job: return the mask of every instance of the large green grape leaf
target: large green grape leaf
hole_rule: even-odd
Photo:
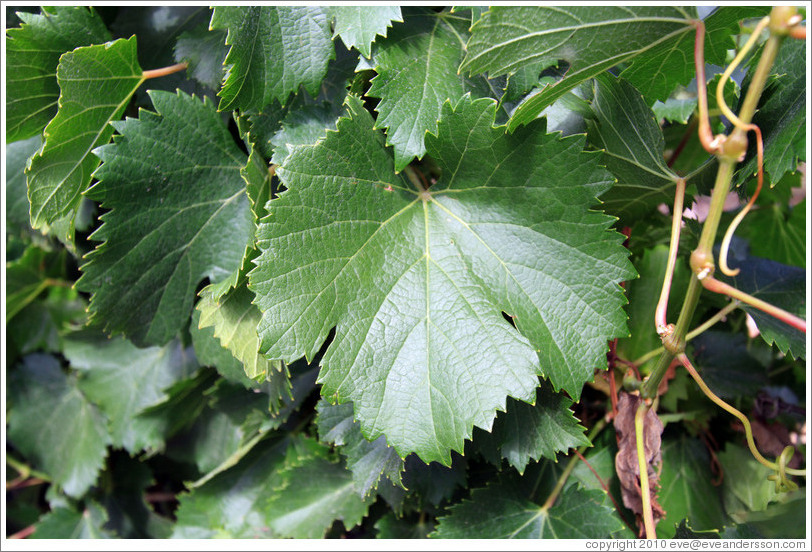
[[[274,99],[284,104],[290,94],[303,85],[310,94],[315,96],[326,73],[329,60],[335,57],[327,9],[316,6],[218,6],[213,11],[210,29],[228,29],[226,43],[232,47],[226,57],[227,73],[219,95],[221,99],[219,107],[221,111],[237,109],[246,110],[260,110]]]
[[[467,54],[459,70],[473,73],[488,72],[491,77],[514,72],[526,64],[542,62],[545,66],[556,65],[561,59],[569,63],[569,68],[562,79],[545,87],[516,110],[508,126],[512,130],[531,121],[548,105],[579,83],[651,50],[659,53],[658,47],[669,48],[694,31],[689,21],[695,17],[695,9],[663,6],[571,6],[564,7],[539,6],[493,6],[473,25],[471,37],[467,45]]]
[[[108,339],[96,334],[71,335],[64,341],[63,352],[73,368],[79,371],[79,388],[107,417],[113,446],[124,448],[134,454],[145,448],[162,448],[162,442],[155,439],[155,421],[146,418],[135,417],[142,411],[167,399],[165,389],[180,380],[191,376],[197,370],[197,363],[191,349],[185,348],[176,340],[164,346],[139,349],[123,338]]]
[[[101,217],[104,223],[91,237],[104,242],[88,255],[78,287],[93,294],[90,305],[91,317],[111,332],[123,332],[137,345],[166,343],[174,337],[186,322],[192,309],[195,288],[204,277],[215,283],[230,276],[239,269],[254,232],[253,215],[240,172],[246,161],[212,104],[181,93],[150,91],[157,113],[141,110],[139,118],[114,123],[119,133],[112,144],[95,151],[105,162],[94,175],[100,180],[86,194],[111,211]]]
[[[393,21],[403,21],[400,7],[394,6],[332,6],[329,11],[335,18],[334,36],[339,36],[348,48],[354,47],[367,58],[371,58],[371,46],[377,35],[386,36],[388,28],[392,26]]]
[[[34,354],[29,356],[9,374],[8,440],[37,466],[50,476],[71,497],[81,497],[94,484],[103,465],[110,439],[102,414],[87,399],[77,387],[75,378],[66,376],[56,359],[50,355]]]
[[[476,92],[475,87],[462,76],[457,74],[457,68],[464,55],[464,41],[467,36],[467,22],[454,16],[421,9],[405,13],[406,24],[395,26],[386,39],[377,43],[374,52],[375,77],[367,95],[381,99],[376,108],[379,115],[376,121],[376,128],[386,128],[387,145],[393,145],[396,171],[401,171],[415,156],[420,158],[426,153],[425,138],[426,132],[437,133],[437,123],[443,104],[448,100],[455,104],[468,90]]]
[[[59,88],[56,77],[57,67],[61,55],[78,47],[110,41],[110,34],[102,20],[92,8],[67,6],[43,7],[40,15],[22,12],[18,14],[23,23],[20,27],[6,30],[6,56],[4,64],[6,68],[6,141],[11,142],[39,134],[56,113]]]
[[[618,217],[621,225],[629,225],[656,209],[660,203],[673,203],[676,175],[666,165],[663,155],[665,142],[659,125],[640,93],[630,83],[606,73],[595,78],[594,97],[591,106],[595,116],[595,120],[588,120],[589,141],[605,151],[601,162],[619,180],[601,199],[603,211]]]
[[[545,383],[538,389],[534,406],[510,398],[506,412],[498,414],[490,436],[502,455],[521,475],[531,460],[537,461],[544,457],[555,459],[558,452],[581,446],[590,444],[584,433],[584,429],[569,409],[573,402],[563,395],[553,392],[549,385]]]
[[[798,162],[806,160],[806,101],[807,93],[806,80],[807,72],[806,41],[787,38],[782,44],[773,66],[771,76],[759,102],[758,110],[753,117],[752,122],[760,127],[764,141],[764,168],[770,175],[773,185],[783,178],[786,172],[796,170]],[[757,172],[757,160],[754,134],[750,134],[750,144],[748,150],[748,158],[739,169],[737,175],[741,182]],[[746,78],[741,88],[745,89],[749,84],[750,78]],[[755,71],[752,67],[748,77]]]
[[[44,130],[45,141],[43,147],[32,159],[27,171],[32,227],[38,228],[74,213],[81,199],[81,195],[90,185],[92,172],[99,166],[99,159],[91,153],[94,148],[108,143],[114,131],[110,123],[120,117],[132,95],[145,79],[137,62],[136,37],[101,45],[79,48],[62,56],[57,71],[57,78],[61,90],[58,113]]]
[[[565,489],[551,508],[545,508],[527,499],[518,487],[493,483],[484,488],[474,490],[469,499],[451,507],[448,515],[439,519],[437,530],[431,535],[440,538],[463,539],[515,539],[591,539],[606,538],[621,527],[619,519],[612,515],[612,510],[600,503],[604,491],[583,489],[573,484]]]
[[[334,326],[337,333],[321,364],[322,394],[342,402],[352,401],[364,435],[372,441],[384,434],[401,456],[415,451],[426,461],[450,462],[449,449],[459,450],[475,425],[489,430],[496,410],[504,410],[506,395],[532,402],[540,372],[576,399],[596,368],[604,365],[608,339],[625,332],[624,298],[617,283],[634,275],[617,233],[606,231],[611,219],[587,208],[609,185],[608,175],[597,164],[598,154],[583,152],[583,136],[563,138],[545,134],[543,121],[511,137],[492,125],[496,108],[494,100],[464,98],[455,109],[446,103],[437,136],[428,135],[427,146],[444,175],[428,192],[393,171],[392,155],[357,96],[347,98],[348,115],[316,145],[295,148],[277,172],[288,190],[270,204],[270,214],[259,224],[257,241],[261,254],[248,278],[263,316],[258,329],[263,354],[290,362],[304,355],[312,359]],[[502,310],[511,315],[519,331],[503,318]]]
[[[238,383],[247,388],[257,388],[260,384],[246,376],[242,362],[235,358],[229,350],[222,346],[220,340],[214,337],[214,327],[199,328],[200,311],[196,308],[193,313],[189,330],[196,357],[201,365],[213,367],[224,378],[233,383]]]
[[[402,486],[401,473],[404,468],[404,461],[393,449],[386,444],[386,439],[382,436],[372,442],[365,439],[353,418],[353,404],[333,405],[323,400],[318,405],[318,428],[320,440],[342,447],[341,451],[347,457],[347,467],[352,473],[357,492],[362,496],[366,496],[377,487],[381,477],[386,477],[393,483]]]

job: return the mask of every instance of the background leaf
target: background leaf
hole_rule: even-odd
[[[157,114],[141,110],[140,117],[115,124],[120,134],[113,144],[96,151],[105,162],[95,175],[100,180],[87,194],[111,211],[102,217],[104,224],[93,234],[92,239],[105,242],[91,253],[82,268],[84,273],[77,284],[80,289],[92,292],[91,315],[109,332],[124,332],[136,345],[164,344],[175,336],[187,320],[192,308],[195,287],[204,277],[215,283],[238,270],[253,232],[252,214],[240,170],[246,161],[211,104],[183,94],[151,91]]]
[[[55,481],[70,497],[81,497],[95,483],[107,453],[106,446],[110,441],[103,417],[77,387],[75,378],[66,376],[55,357],[43,354],[28,355],[9,375],[9,397],[13,397],[13,405],[8,418],[8,440]]]
[[[380,478],[385,477],[394,484],[402,486],[401,473],[404,469],[404,462],[392,447],[387,446],[385,437],[381,436],[373,442],[368,441],[362,434],[360,428],[354,421],[352,404],[332,405],[323,400],[317,406],[318,416],[317,422],[320,441],[328,442],[341,447],[341,451],[347,460],[347,467],[352,473],[356,490],[363,498],[377,488]]]
[[[228,29],[226,44],[231,46],[225,61],[228,68],[221,92],[219,110],[243,109],[260,110],[274,99],[285,105],[289,95],[302,85],[314,97],[327,70],[328,61],[335,57],[331,37],[329,20],[326,10],[320,7],[253,6],[249,7],[219,6],[214,9],[210,25],[211,29]]]
[[[600,504],[601,491],[587,490],[572,486],[563,491],[554,505],[547,510],[524,498],[517,488],[505,488],[498,485],[491,485],[485,488],[473,490],[470,501],[465,501],[451,508],[448,516],[440,518],[438,528],[432,536],[440,538],[477,538],[481,539],[508,538],[579,538],[605,538],[613,531],[619,529],[619,521],[610,515],[610,510]]]
[[[32,158],[27,171],[32,227],[39,228],[66,216],[72,216],[79,204],[82,194],[90,184],[92,175],[100,160],[90,153],[93,149],[109,142],[114,130],[109,123],[119,118],[133,94],[144,80],[136,56],[136,37],[102,45],[79,48],[61,57],[57,72],[57,79],[61,90],[58,113],[48,124],[44,132],[45,141],[41,150]]]
[[[694,16],[693,10],[675,7],[618,7],[600,6],[534,7],[492,6],[473,26],[465,58],[459,69],[473,74],[487,72],[491,77],[514,72],[524,65],[540,62],[547,66],[554,66],[561,60],[568,62],[569,67],[564,78],[546,87],[516,110],[508,126],[511,131],[531,121],[550,103],[585,80],[661,45],[665,49],[692,31],[688,21]]]
[[[164,346],[139,349],[123,338],[108,339],[101,335],[82,334],[69,336],[62,350],[73,368],[79,370],[78,388],[107,416],[112,446],[122,447],[134,454],[146,448],[159,449],[164,446],[153,421],[135,416],[166,399],[165,390],[177,381],[192,376],[197,369],[197,363],[191,349],[186,349],[176,340]]]
[[[334,36],[340,36],[345,45],[349,48],[354,47],[358,50],[367,58],[371,58],[371,45],[379,35],[385,37],[393,21],[403,21],[400,7],[394,6],[331,6],[330,13],[335,17]]]
[[[604,150],[602,162],[618,181],[609,191],[601,196],[602,210],[620,218],[619,225],[629,225],[652,212],[662,203],[673,205],[675,185],[678,176],[669,169],[663,157],[664,139],[658,123],[641,95],[632,85],[607,73],[595,78],[594,97],[591,106],[595,114],[595,120],[588,120],[589,141],[597,147]],[[690,195],[686,200],[686,204],[690,204]]]
[[[79,47],[107,42],[111,37],[102,20],[93,8],[67,6],[43,7],[40,14],[18,13],[23,23],[19,28],[7,29],[6,34],[7,49],[5,63],[7,73],[6,88],[6,139],[9,143],[39,134],[57,112],[57,101],[60,93],[56,77],[57,67],[61,55]]]

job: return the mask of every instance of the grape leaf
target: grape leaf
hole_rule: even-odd
[[[67,6],[43,7],[41,14],[17,13],[23,23],[19,28],[7,29],[6,34],[6,121],[6,139],[8,143],[38,135],[56,113],[59,88],[56,77],[57,66],[61,55],[78,47],[107,42],[111,37],[102,20],[93,8]]]
[[[376,43],[373,60],[377,75],[372,81],[367,96],[381,99],[376,108],[379,115],[375,124],[377,128],[386,128],[387,145],[393,145],[395,158],[395,170],[399,172],[415,157],[422,158],[426,151],[425,136],[427,132],[436,133],[438,120],[444,103],[449,100],[454,104],[468,91],[477,91],[463,76],[455,73],[464,54],[464,41],[467,34],[467,21],[422,9],[406,12],[405,24],[395,26],[386,39]]]
[[[267,381],[272,382],[278,401],[289,393],[289,380],[286,366],[281,360],[270,360],[259,353],[259,341],[256,330],[261,314],[253,303],[254,295],[245,285],[239,285],[218,301],[214,300],[209,292],[205,289],[201,292],[201,298],[196,309],[200,311],[199,328],[214,327],[214,336],[219,339],[222,345],[231,351],[234,356],[243,363],[246,374],[249,378],[260,383]]]
[[[37,229],[74,213],[81,199],[81,195],[90,185],[92,172],[99,166],[99,159],[90,152],[95,148],[108,143],[115,129],[109,123],[120,117],[132,95],[144,80],[136,55],[136,36],[126,40],[122,39],[103,45],[82,47],[62,56],[56,73],[61,90],[58,113],[48,124],[44,131],[45,142],[42,148],[31,160],[27,173],[32,226]]]
[[[551,508],[544,508],[526,499],[517,487],[505,487],[492,483],[486,487],[474,490],[470,499],[450,507],[448,516],[441,517],[436,531],[431,535],[439,538],[464,539],[478,538],[483,539],[510,538],[585,539],[607,538],[613,531],[620,529],[620,520],[611,514],[613,510],[600,504],[602,491],[585,490],[573,485],[564,490]]]
[[[658,101],[653,104],[651,108],[657,120],[663,119],[670,122],[685,124],[694,112],[697,106],[697,98],[669,98],[662,102]]]
[[[103,417],[77,387],[75,378],[66,376],[55,357],[43,354],[28,355],[9,375],[9,394],[11,406],[8,415],[8,440],[18,449],[62,487],[67,495],[77,498],[83,496],[95,482],[102,468],[110,439]]]
[[[633,84],[645,97],[649,106],[654,100],[665,100],[678,85],[687,85],[695,76],[694,52],[695,46],[695,32],[691,32],[682,34],[647,51],[633,61],[631,66],[622,71],[620,76]],[[740,20],[766,15],[771,8],[762,6],[720,6],[704,20],[705,28],[705,62],[722,66],[726,64],[727,51],[736,47],[732,37],[738,33]]]
[[[584,428],[580,426],[569,409],[573,402],[561,394],[553,392],[549,385],[544,382],[538,390],[534,406],[509,398],[506,412],[498,414],[490,436],[500,450],[502,456],[522,475],[531,459],[538,461],[543,457],[555,459],[557,452],[584,445],[590,444],[584,433]]]
[[[806,81],[806,45],[804,41],[793,39],[788,39],[783,41],[752,122],[760,127],[764,142],[764,168],[770,175],[773,185],[781,180],[786,172],[796,170],[798,162],[806,160],[806,98],[807,94]],[[750,140],[747,160],[740,166],[737,174],[739,183],[750,177],[757,172],[757,160],[755,142],[754,138]],[[754,68],[752,68],[742,85],[743,90],[748,87]]]
[[[691,343],[695,366],[710,389],[725,400],[756,396],[759,390],[768,384],[766,368],[749,351],[746,335],[713,330],[709,330],[697,336]]]
[[[384,433],[401,456],[415,451],[426,461],[450,462],[449,449],[459,450],[475,425],[489,430],[496,410],[504,410],[506,395],[532,402],[540,371],[576,399],[595,368],[605,364],[606,339],[624,332],[623,297],[616,283],[632,275],[617,233],[607,232],[608,218],[585,209],[608,185],[606,173],[596,165],[596,155],[582,152],[582,137],[561,138],[543,133],[543,121],[512,137],[493,126],[495,101],[465,99],[454,109],[446,103],[438,136],[428,136],[427,147],[442,168],[443,178],[426,192],[393,173],[392,157],[356,96],[347,99],[348,116],[338,121],[338,130],[313,146],[296,147],[277,172],[287,188],[257,229],[261,254],[248,278],[263,316],[258,329],[264,355],[291,361],[303,355],[312,358],[334,325],[338,332],[322,361],[323,396],[353,402],[364,435],[372,441]],[[509,311],[522,335],[501,316]],[[529,267],[524,258],[539,259]]]
[[[259,386],[256,381],[249,379],[246,375],[242,362],[235,358],[231,352],[220,344],[220,340],[214,337],[214,327],[199,328],[200,310],[194,309],[189,330],[197,359],[201,365],[215,368],[222,377],[231,382],[241,384],[246,388],[255,388]]]
[[[281,484],[268,499],[267,512],[271,529],[283,537],[316,539],[323,537],[335,520],[341,520],[347,529],[354,527],[365,517],[372,498],[363,499],[357,495],[352,476],[342,463],[335,463],[328,459],[328,449],[315,441],[303,440],[303,446],[289,449],[285,465],[278,473]]]
[[[277,6],[219,6],[214,9],[210,24],[210,29],[228,29],[226,44],[231,46],[226,58],[227,74],[220,93],[219,110],[260,110],[274,99],[285,105],[288,96],[302,85],[314,97],[318,92],[319,86],[327,71],[328,61],[335,57],[331,36],[329,19],[325,8],[315,6],[299,7]]]
[[[759,209],[751,211],[745,219],[738,232],[741,236],[748,238],[751,253],[756,256],[770,259],[774,261],[803,268],[806,268],[806,199],[789,209],[780,203],[763,206]]]
[[[658,123],[640,93],[630,83],[606,73],[595,78],[594,97],[591,105],[595,115],[595,120],[587,122],[590,142],[605,151],[601,161],[619,181],[601,199],[603,211],[618,217],[621,225],[628,225],[653,211],[660,203],[673,203],[676,175],[667,166],[663,157],[664,139]]]
[[[268,524],[263,504],[280,483],[276,473],[284,464],[288,441],[261,443],[233,468],[218,475],[205,484],[179,496],[180,503],[172,538],[266,538],[275,536]]]
[[[40,148],[42,141],[40,136],[36,135],[30,138],[6,145],[5,156],[6,168],[5,191],[5,203],[6,220],[10,231],[12,226],[22,229],[28,229],[30,220],[30,206],[27,195],[27,186],[24,172],[28,159]]]
[[[222,82],[225,72],[223,65],[228,50],[225,44],[225,32],[218,30],[209,30],[204,25],[184,32],[178,37],[174,47],[174,58],[178,63],[186,61],[189,65],[187,70],[188,74],[199,82],[213,90],[217,90]]]
[[[546,66],[551,66],[564,59],[570,65],[563,79],[547,86],[516,110],[508,124],[510,131],[533,120],[547,105],[585,80],[659,46],[668,48],[691,32],[690,19],[695,17],[694,10],[679,7],[607,6],[528,7],[493,6],[473,25],[467,47],[467,54],[459,69],[473,74],[487,72],[491,77],[514,72],[524,65],[541,62]]]
[[[734,255],[734,247],[731,247],[728,263],[731,269],[740,269],[739,275],[731,278],[718,273],[718,278],[751,295],[803,318],[806,313],[806,271],[802,268],[785,265],[777,262],[747,255]],[[805,333],[773,317],[754,307],[742,303],[742,308],[752,316],[761,333],[762,338],[769,344],[775,344],[781,352],[802,359],[806,359],[806,344]]]
[[[393,21],[403,22],[400,8],[396,6],[331,6],[330,12],[335,18],[334,36],[339,36],[348,48],[354,47],[366,58],[371,58],[371,46],[377,35],[385,37]]]
[[[30,539],[107,539],[116,538],[117,536],[104,528],[108,520],[107,512],[97,503],[91,500],[87,505],[84,511],[80,512],[66,508],[57,508],[46,514],[39,520]]]
[[[174,438],[166,454],[174,459],[194,463],[200,472],[208,475],[188,487],[198,487],[222,471],[237,464],[259,441],[272,426],[267,410],[267,400],[263,394],[246,390],[243,386],[220,380],[210,389],[206,391],[206,406],[190,428]]]
[[[366,440],[354,420],[352,404],[332,405],[322,399],[317,406],[318,416],[317,421],[320,441],[328,442],[341,447],[342,454],[346,456],[348,469],[352,472],[353,480],[357,491],[363,498],[377,488],[380,479],[385,476],[393,483],[402,486],[401,473],[404,468],[404,462],[392,447],[387,446],[385,437],[381,436],[373,442]]]
[[[732,504],[741,505],[745,512],[766,510],[770,502],[775,501],[779,496],[775,489],[775,484],[766,478],[774,472],[754,459],[748,450],[732,443],[728,443],[723,451],[718,454],[718,458],[725,473],[725,478],[722,490],[727,511],[734,515],[740,513]]]
[[[725,522],[720,496],[717,488],[711,484],[710,460],[706,451],[701,442],[696,439],[681,438],[672,440],[665,440],[662,447],[662,462],[661,466],[659,500],[665,511],[666,515],[658,525],[657,534],[658,538],[673,538],[675,525],[681,520],[687,518],[693,528],[699,530],[720,529]]]
[[[135,417],[138,413],[166,399],[165,389],[180,380],[190,377],[197,369],[197,363],[191,350],[174,341],[163,347],[154,347],[139,349],[123,338],[109,339],[97,334],[77,334],[66,337],[63,346],[63,352],[73,368],[79,371],[78,388],[108,417],[108,424],[113,446],[122,447],[134,454],[145,448],[158,449],[163,448],[163,441],[157,439],[153,420]]]
[[[197,283],[207,276],[213,283],[230,276],[239,269],[254,229],[253,216],[240,170],[247,162],[211,103],[180,93],[150,91],[157,113],[140,110],[140,118],[114,123],[119,133],[112,144],[95,151],[105,162],[94,175],[100,180],[86,195],[112,210],[101,217],[104,223],[91,237],[104,243],[88,255],[77,288],[93,293],[90,306],[92,320],[99,321],[107,331],[124,332],[137,345],[166,343],[175,336],[188,319]]]
[[[298,109],[290,111],[284,118],[279,129],[270,140],[273,147],[273,155],[270,162],[277,164],[282,164],[289,153],[289,146],[314,144],[317,140],[325,135],[327,130],[335,130],[336,121],[343,111],[341,102],[331,102],[318,105],[305,105]]]

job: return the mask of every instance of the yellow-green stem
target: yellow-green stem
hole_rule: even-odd
[[[720,321],[732,311],[739,307],[740,302],[734,298],[731,302],[707,320],[686,334],[684,342],[688,343],[697,336],[701,334]],[[636,366],[640,366],[655,356],[666,350],[661,346],[643,355],[631,363]]]
[[[645,453],[644,431],[644,418],[649,409],[648,405],[642,401],[635,414],[635,435],[641,491],[642,507],[642,511],[646,536],[646,539],[656,539],[656,528],[653,516],[650,487],[648,475],[648,464]]]
[[[724,401],[715,394],[707,385],[684,354],[680,354],[678,358],[689,373],[706,396],[718,406],[737,418],[742,424],[745,430],[746,441],[751,452],[758,462],[772,470],[778,470],[777,464],[769,461],[760,454],[755,444],[750,423],[746,416],[735,408]],[[786,468],[785,472],[791,475],[806,476],[806,470],[802,470]]]

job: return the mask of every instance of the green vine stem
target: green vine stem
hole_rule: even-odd
[[[689,373],[706,396],[718,406],[736,417],[742,424],[745,430],[747,444],[752,454],[758,462],[777,473],[778,479],[783,489],[791,489],[795,484],[787,479],[786,475],[806,476],[806,470],[787,468],[786,463],[792,454],[785,449],[778,463],[771,462],[762,456],[755,445],[750,422],[744,414],[718,397],[705,383],[690,362],[685,354],[680,354],[677,358]]]
[[[747,145],[746,132],[737,127],[725,140],[724,135],[714,139],[719,166],[711,197],[708,216],[704,222],[698,245],[691,256],[691,266],[694,272],[688,286],[679,317],[673,332],[663,338],[664,349],[654,370],[641,388],[641,397],[646,398],[655,398],[659,384],[675,356],[684,352],[686,335],[704,285],[702,281],[712,274],[714,267],[712,248],[715,241],[726,197],[730,187],[735,166],[746,150]],[[784,7],[774,7],[770,15],[770,33],[746,94],[739,115],[742,124],[749,125],[775,60],[781,41],[788,33],[787,27],[795,15],[794,10]],[[695,57],[697,76],[704,74],[704,59],[700,65],[700,48],[695,48]],[[702,123],[702,117],[708,117],[705,103],[705,113],[700,113],[700,127]],[[781,33],[775,29],[785,29]]]
[[[644,419],[649,409],[647,401],[643,400],[635,413],[635,436],[641,492],[642,508],[645,532],[645,539],[656,539],[656,526],[653,517],[653,511],[651,503],[651,493],[648,475],[648,464],[645,453],[644,431]]]
[[[734,310],[739,307],[741,303],[736,299],[733,300],[707,320],[686,334],[685,339],[686,343],[698,336],[723,319]],[[632,362],[633,365],[640,366],[652,358],[662,353],[666,349],[662,346],[646,353]]]
[[[680,178],[676,181],[675,196],[672,213],[672,217],[671,238],[669,248],[668,259],[662,287],[660,297],[655,310],[655,327],[657,332],[661,337],[671,330],[667,325],[666,315],[669,295],[676,263],[681,227],[685,188],[686,183],[684,179]]]

